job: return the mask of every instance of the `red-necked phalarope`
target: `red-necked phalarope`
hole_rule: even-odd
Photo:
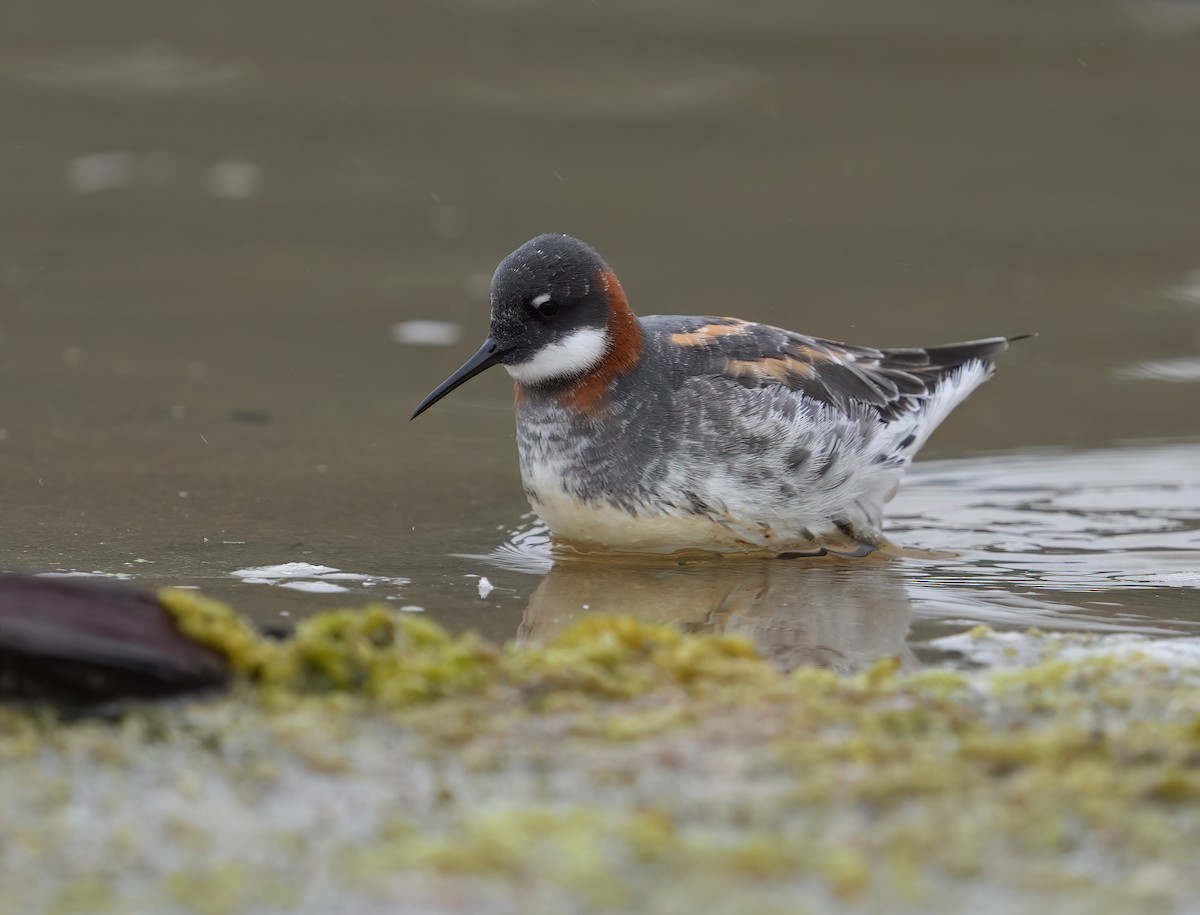
[[[681,551],[866,554],[884,543],[881,528],[883,509],[912,458],[947,415],[995,370],[991,359],[1019,337],[997,337],[924,348],[880,349],[842,344],[736,318],[696,316],[635,316],[614,273],[591,247],[569,236],[546,234],[523,244],[500,264],[492,281],[490,334],[479,351],[420,403],[413,417],[489,366],[502,364],[515,381],[520,467],[528,499],[559,543],[581,550],[664,553]]]

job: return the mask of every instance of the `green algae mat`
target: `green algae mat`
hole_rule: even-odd
[[[998,634],[978,630],[961,638],[991,649],[1003,664],[966,670],[904,670],[891,661],[850,677],[811,667],[780,673],[737,636],[692,636],[625,618],[588,618],[543,647],[498,646],[377,607],[318,615],[287,641],[264,640],[232,611],[189,591],[161,595],[184,634],[223,653],[236,675],[228,692],[132,708],[117,717],[64,721],[31,707],[0,707],[0,913],[595,913],[1014,912],[1186,912],[1200,905],[1200,665],[1096,637],[1026,635],[1019,650]]]

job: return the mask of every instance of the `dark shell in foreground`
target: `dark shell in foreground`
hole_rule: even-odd
[[[214,688],[228,681],[228,664],[218,652],[188,640],[153,594],[110,582],[0,574],[0,699],[46,700],[84,707],[124,699],[158,698]]]

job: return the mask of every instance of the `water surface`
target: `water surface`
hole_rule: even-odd
[[[234,601],[265,624],[287,623],[316,608],[373,597],[499,638],[543,638],[583,611],[637,612],[695,628],[743,629],[785,663],[812,658],[847,665],[884,652],[931,658],[927,640],[964,624],[1182,632],[1197,622],[1200,317],[1200,109],[1184,87],[1200,81],[1200,31],[1182,3],[1019,4],[865,3],[555,5],[474,1],[405,4],[296,2],[198,7],[109,4],[103,16],[66,5],[18,0],[4,11],[10,44],[0,78],[0,568],[121,574],[148,585],[192,584]],[[636,311],[733,314],[852,342],[899,346],[1037,330],[933,439],[890,513],[900,543],[959,555],[883,565],[755,564],[652,569],[569,563],[546,572],[517,479],[509,382],[499,373],[477,379],[410,426],[410,410],[485,334],[487,277],[497,261],[529,235],[564,230],[592,241],[619,272]],[[393,329],[416,319],[443,322],[432,335]]]

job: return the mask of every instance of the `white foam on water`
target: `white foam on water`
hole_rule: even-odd
[[[1079,661],[1103,657],[1146,659],[1181,672],[1193,672],[1200,680],[1200,637],[1158,638],[1129,633],[1093,633],[1049,634],[1024,631],[982,632],[967,632],[936,638],[927,643],[930,647],[958,654],[971,663],[993,668],[1023,668],[1048,660]]]
[[[324,575],[328,573],[336,573],[341,571],[333,567],[312,564],[305,562],[292,562],[280,564],[237,570],[231,573],[234,577],[245,578],[253,578],[263,580],[275,580],[289,578],[300,578]]]
[[[350,585],[357,585],[365,589],[380,586],[399,588],[412,583],[410,578],[391,576],[375,576],[363,573],[343,571],[335,567],[304,562],[291,562],[279,564],[239,569],[229,573],[246,584],[269,585],[313,593],[345,593],[351,590]]]
[[[350,589],[332,582],[322,581],[289,580],[279,583],[279,587],[313,593],[344,593]]]

